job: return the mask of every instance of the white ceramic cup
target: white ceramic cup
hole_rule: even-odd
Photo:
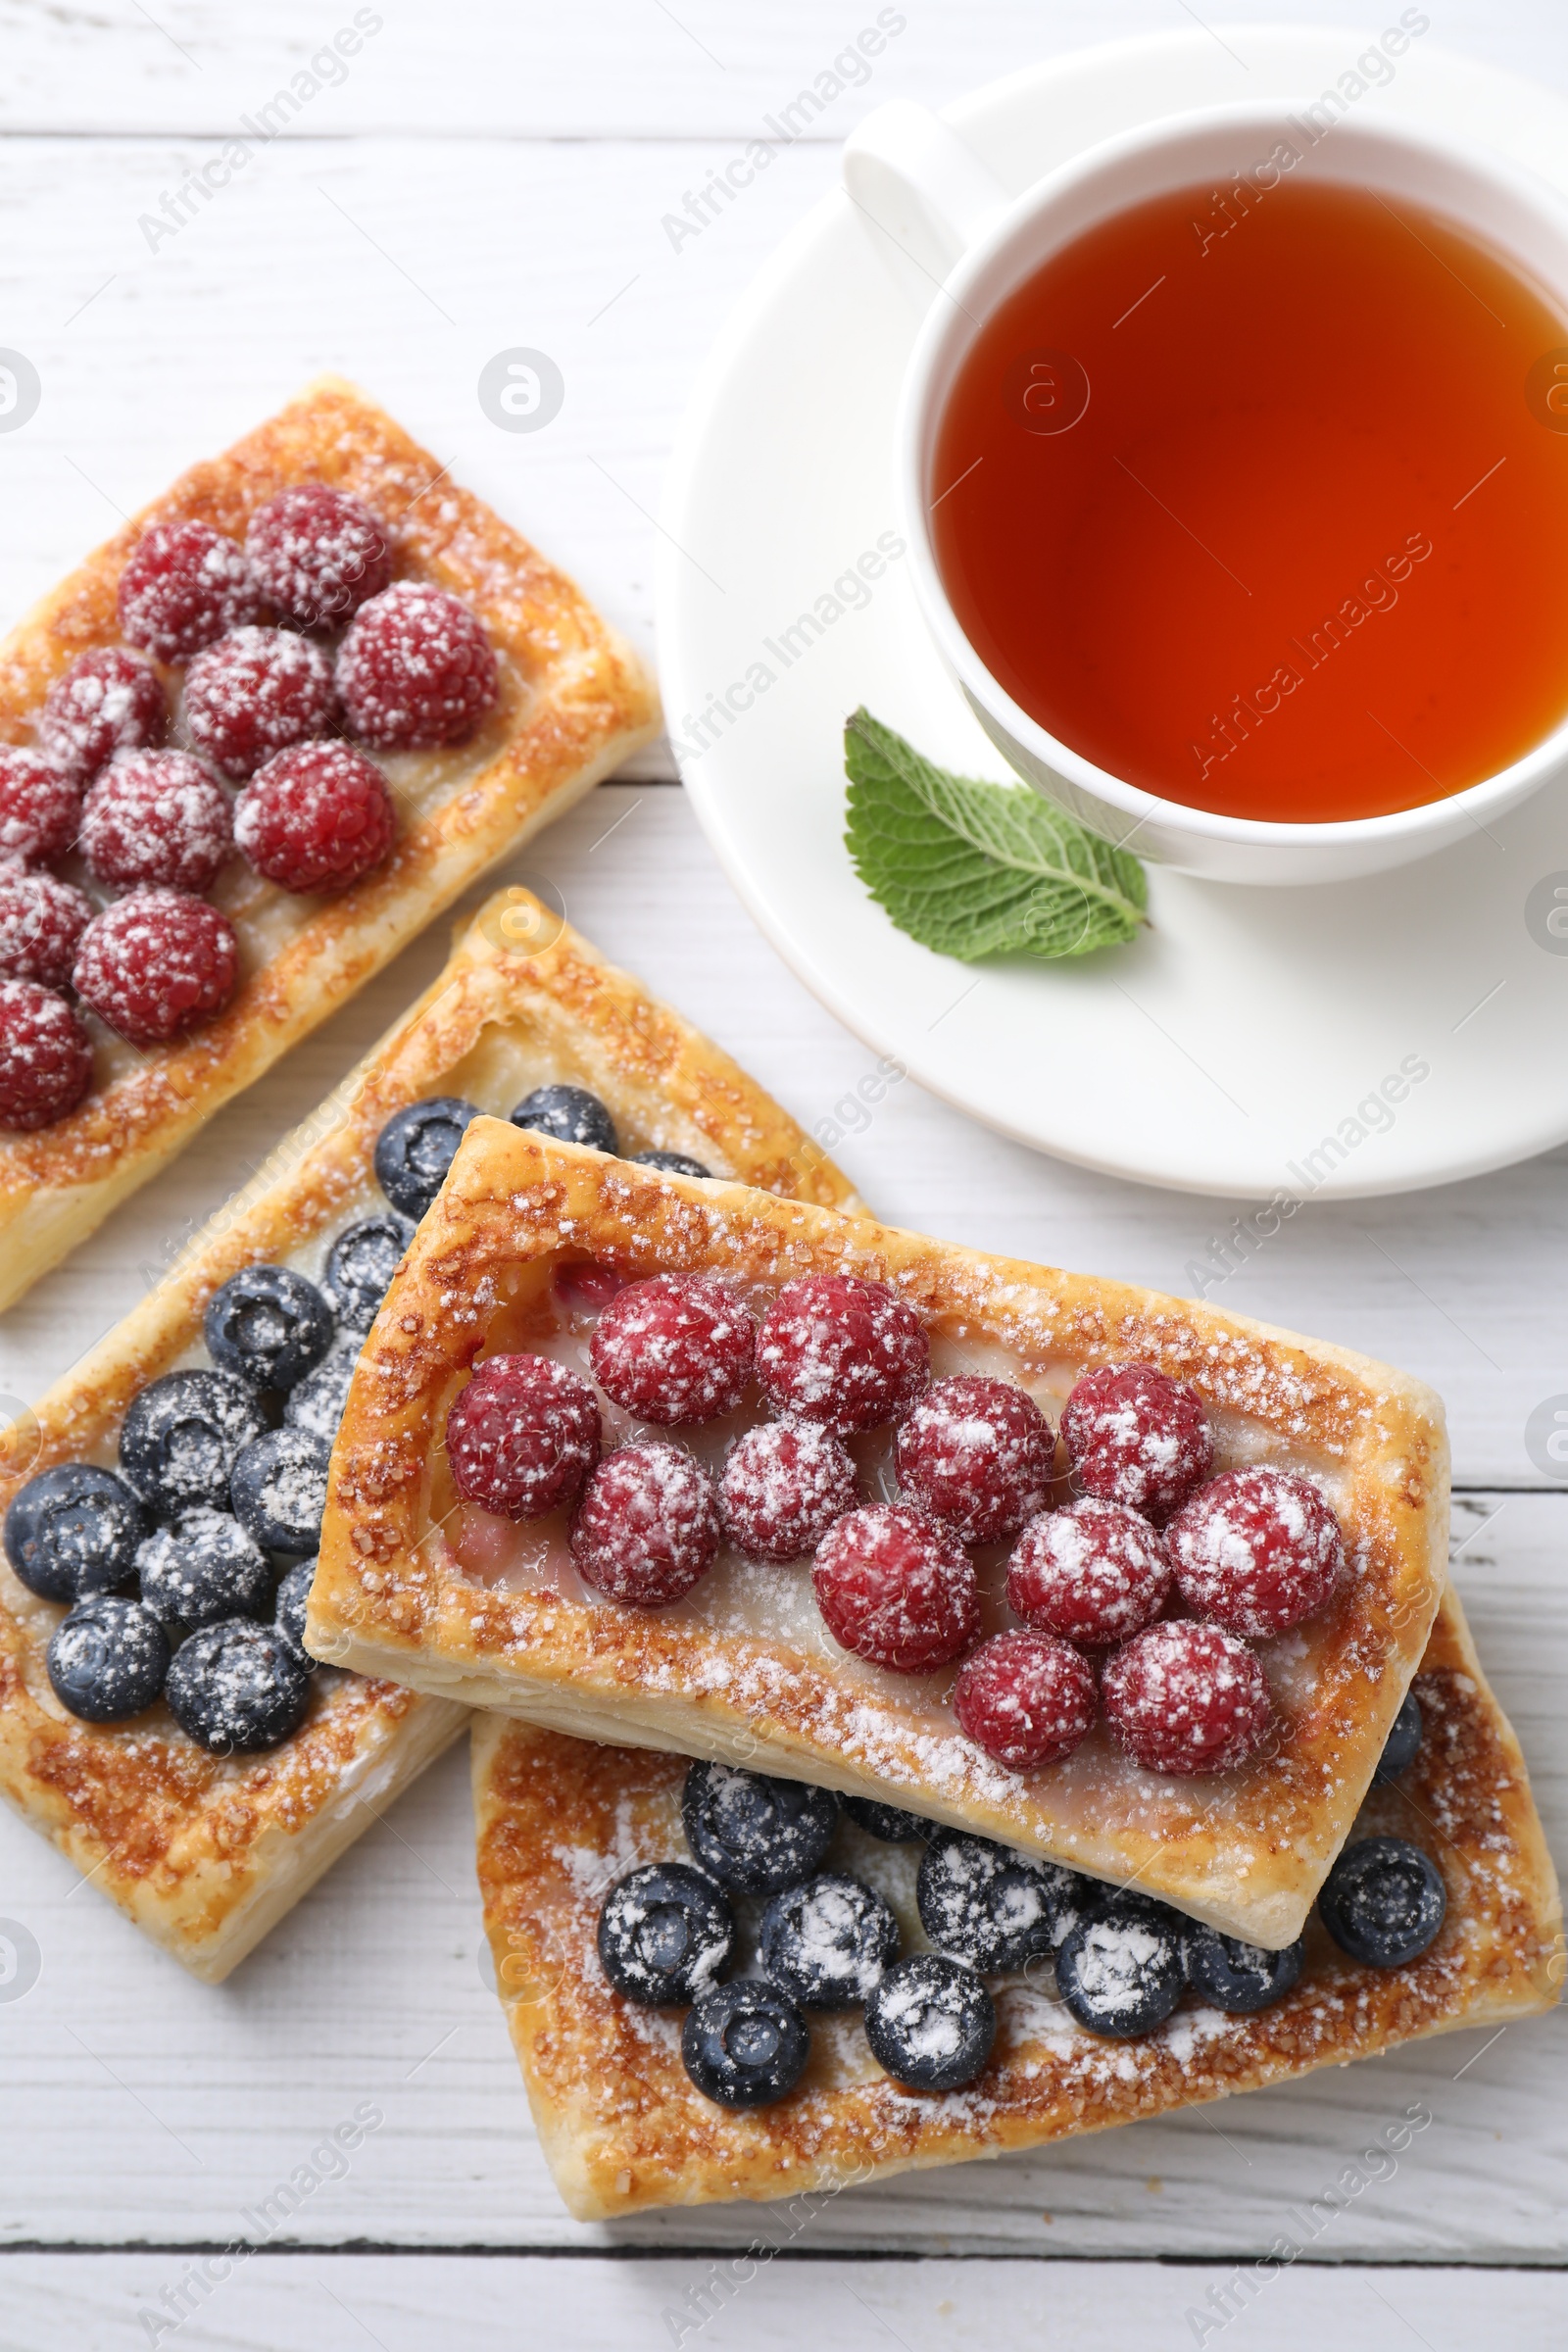
[[[919,604],[944,659],[987,733],[1018,774],[1097,832],[1180,870],[1226,882],[1290,885],[1347,879],[1412,861],[1462,839],[1568,769],[1568,719],[1521,759],[1465,791],[1389,815],[1321,823],[1274,823],[1209,812],[1152,795],[1098,766],[1038,724],[992,676],[961,629],[942,581],[930,529],[936,427],[980,322],[1051,255],[1126,206],[1182,186],[1266,174],[1281,141],[1299,151],[1293,178],[1355,183],[1446,216],[1506,257],[1568,318],[1568,206],[1544,183],[1451,138],[1346,116],[1311,141],[1312,125],[1280,107],[1232,106],[1166,119],[1101,143],[1011,199],[972,151],[931,113],[903,100],[874,111],[846,143],[843,174],[849,195],[885,234],[884,251],[901,283],[927,308],[906,371],[895,431],[896,491]]]

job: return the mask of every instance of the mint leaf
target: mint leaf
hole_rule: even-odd
[[[1046,957],[1072,956],[1130,940],[1146,920],[1147,885],[1140,861],[1083,828],[1074,818],[1024,785],[1008,786],[958,776],[939,768],[861,707],[847,722],[848,820],[845,841],[858,876],[901,930],[937,952],[968,961],[1008,951]]]

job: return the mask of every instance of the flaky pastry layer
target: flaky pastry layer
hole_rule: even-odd
[[[474,1121],[392,1288],[360,1363],[339,1439],[307,1636],[318,1655],[588,1738],[729,1758],[915,1809],[1118,1881],[1129,1877],[1222,1930],[1276,1947],[1294,1938],[1354,1816],[1436,1615],[1447,1555],[1447,1452],[1440,1401],[1418,1382],[1359,1356],[1171,1297],[993,1256],[742,1189],[665,1178],[490,1121]],[[885,1675],[839,1650],[809,1607],[757,1627],[801,1569],[746,1572],[731,1554],[678,1606],[656,1612],[617,1607],[586,1592],[559,1545],[547,1574],[525,1590],[464,1573],[441,1531],[455,1504],[442,1449],[446,1411],[481,1350],[540,1344],[556,1264],[587,1256],[631,1279],[662,1271],[716,1273],[760,1302],[790,1275],[846,1271],[892,1285],[919,1308],[947,1364],[1005,1370],[1056,1406],[1084,1369],[1137,1357],[1199,1385],[1217,1426],[1220,1465],[1261,1459],[1322,1476],[1341,1519],[1353,1568],[1327,1609],[1266,1651],[1279,1734],[1270,1750],[1241,1772],[1187,1781],[1145,1774],[1120,1755],[1102,1725],[1066,1763],[1018,1776],[960,1735],[947,1699],[953,1679]],[[992,1623],[1003,1622],[992,1569]]]
[[[452,751],[382,758],[399,812],[399,838],[387,863],[353,889],[331,899],[294,899],[233,861],[212,894],[237,927],[242,983],[225,1012],[188,1037],[145,1053],[125,1046],[90,1017],[96,1050],[95,1088],[73,1114],[38,1133],[0,1137],[0,1310],[13,1302],[187,1143],[213,1113],[329,1015],[498,858],[554,817],[658,732],[658,698],[637,658],[569,581],[351,384],[326,377],[219,459],[197,465],[49,594],[0,648],[0,742],[24,742],[51,682],[85,649],[122,642],[115,609],[119,576],[134,543],[152,519],[200,519],[242,539],[251,514],[283,487],[318,480],[364,498],[390,528],[397,576],[433,581],[466,600],[482,619],[501,660],[502,701],[472,743]]]
[[[498,893],[461,933],[445,970],[324,1104],[279,1145],[252,1184],[212,1220],[161,1284],[44,1396],[30,1422],[9,1432],[0,1512],[27,1478],[60,1461],[113,1461],[122,1416],[139,1389],[166,1371],[200,1360],[202,1313],[215,1291],[238,1269],[260,1261],[289,1261],[316,1276],[332,1236],[354,1217],[383,1205],[370,1166],[376,1136],[394,1110],[435,1093],[459,1093],[499,1111],[546,1081],[588,1084],[607,1102],[627,1149],[678,1149],[758,1183],[796,1184],[817,1201],[856,1201],[846,1181],[792,1121],[731,1059],[520,888]],[[44,1665],[49,1638],[63,1611],[25,1592],[0,1557],[0,1791],[158,1942],[210,1982],[221,1979],[343,1848],[462,1729],[465,1707],[377,1679],[321,1669],[303,1729],[280,1748],[258,1757],[216,1759],[187,1739],[161,1704],[125,1727],[84,1725],[55,1700]]]
[[[950,2094],[912,2094],[881,2074],[855,2016],[812,2017],[812,2056],[800,2087],[776,2106],[736,2114],[705,2098],[687,2079],[679,2054],[679,2012],[641,2010],[612,1991],[598,1962],[594,1937],[605,1893],[627,1871],[649,1861],[687,1858],[678,1810],[685,1758],[586,1743],[494,1716],[474,1718],[472,1753],[480,1886],[497,1982],[544,2151],[568,2211],[587,2222],[663,2205],[785,2197],[1027,2147],[1250,2090],[1441,2032],[1515,2021],[1555,2001],[1564,1974],[1560,1895],[1517,1743],[1482,1674],[1455,1595],[1446,1593],[1416,1680],[1426,1730],[1420,1756],[1401,1782],[1368,1796],[1356,1834],[1392,1833],[1424,1847],[1445,1874],[1449,1910],[1437,1941],[1416,1963],[1385,1972],[1351,1963],[1311,1921],[1303,1978],[1280,2003],[1254,2016],[1226,2016],[1189,1996],[1160,2030],[1132,2041],[1103,2041],[1078,2026],[1056,1996],[1050,1965],[1000,1981],[995,2054],[976,2083]],[[846,1825],[834,1861],[877,1882],[898,1912],[906,1949],[927,1948],[912,1897],[917,1848],[888,1847]]]

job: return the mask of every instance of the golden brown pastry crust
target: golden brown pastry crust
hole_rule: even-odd
[[[400,837],[385,866],[333,900],[295,900],[238,869],[219,885],[219,902],[284,934],[265,961],[245,955],[239,991],[223,1014],[186,1038],[139,1055],[117,1054],[119,1071],[67,1118],[33,1134],[0,1136],[0,1310],[12,1303],[184,1145],[212,1113],[330,1014],[492,862],[566,808],[658,732],[657,696],[637,658],[567,580],[351,384],[326,377],[219,459],[197,465],[49,594],[0,648],[0,743],[25,740],[51,682],[86,648],[121,641],[115,606],[119,578],[129,551],[150,519],[196,518],[242,538],[250,515],[282,487],[318,480],[362,497],[395,529],[397,575],[432,580],[462,597],[479,613],[502,660],[502,703],[471,745],[418,760],[419,806],[400,805]]]
[[[726,1757],[914,1808],[1114,1880],[1130,1878],[1223,1930],[1276,1947],[1294,1938],[1354,1815],[1436,1614],[1446,1558],[1447,1453],[1440,1403],[1422,1385],[1364,1358],[1181,1299],[980,1253],[757,1194],[655,1175],[491,1121],[474,1121],[384,1305],[354,1384],[337,1450],[307,1638],[321,1656],[586,1737]],[[1328,1478],[1355,1566],[1329,1606],[1292,1637],[1296,1690],[1274,1750],[1236,1774],[1185,1781],[1145,1776],[1117,1757],[1102,1726],[1066,1764],[1022,1776],[1006,1773],[958,1734],[944,1696],[951,1675],[930,1685],[866,1669],[831,1644],[754,1640],[703,1616],[703,1588],[673,1610],[636,1611],[561,1591],[478,1586],[454,1565],[437,1526],[451,1500],[440,1447],[447,1406],[482,1346],[514,1344],[559,1254],[600,1258],[627,1277],[699,1269],[762,1287],[798,1273],[847,1271],[891,1284],[918,1306],[938,1340],[979,1354],[1004,1348],[1024,1382],[1064,1387],[1089,1366],[1139,1357],[1197,1384],[1242,1455],[1314,1467]]]
[[[605,1099],[628,1146],[680,1149],[760,1182],[801,1182],[816,1200],[856,1201],[848,1184],[784,1112],[720,1051],[518,887],[496,894],[460,936],[446,969],[325,1103],[278,1146],[251,1186],[216,1216],[156,1290],[103,1339],[36,1406],[36,1436],[14,1430],[0,1486],[1,1512],[29,1476],[64,1460],[114,1461],[120,1422],[141,1386],[191,1358],[212,1293],[241,1266],[286,1257],[378,1200],[369,1171],[377,1132],[394,1110],[426,1095],[488,1082],[512,1099],[548,1079],[590,1083]],[[254,1758],[211,1758],[180,1733],[161,1704],[126,1727],[86,1726],[62,1710],[48,1685],[44,1651],[62,1610],[26,1592],[0,1557],[0,1791],[139,1925],[200,1976],[218,1982],[375,1815],[462,1728],[466,1709],[378,1680],[322,1672],[303,1730],[281,1748]]]
[[[1511,2021],[1551,2005],[1564,1974],[1560,1895],[1517,1743],[1481,1673],[1457,1600],[1446,1593],[1416,1684],[1428,1729],[1416,1763],[1397,1785],[1372,1792],[1355,1825],[1362,1834],[1393,1833],[1423,1846],[1444,1872],[1450,1908],[1436,1943],[1414,1964],[1384,1972],[1351,1963],[1312,1920],[1303,1979],[1279,2004],[1257,2015],[1226,2017],[1188,1998],[1163,2029],[1131,2042],[1105,2042],[1076,2027],[1044,1979],[1008,1978],[998,1991],[999,2036],[992,2062],[974,2086],[942,2096],[909,2094],[880,2073],[854,2019],[814,2020],[812,2058],[800,2088],[776,2107],[728,2113],[693,2088],[679,2060],[677,2013],[639,2010],[611,1990],[593,1946],[603,1894],[628,1868],[684,1854],[678,1813],[685,1758],[593,1745],[496,1717],[475,1717],[472,1745],[480,1888],[499,1987],[542,2144],[565,2205],[578,2220],[610,2219],[652,2206],[784,2197],[1026,2147],[1246,2091],[1443,2031]]]

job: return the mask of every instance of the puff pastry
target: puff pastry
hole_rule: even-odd
[[[800,2087],[778,2106],[734,2113],[708,2101],[686,2078],[672,2013],[639,2009],[612,1992],[594,1952],[599,1910],[611,1884],[639,1863],[685,1856],[678,1805],[685,1758],[589,1744],[497,1717],[475,1717],[472,1749],[480,1889],[499,1988],[544,2151],[567,2209],[581,2221],[612,2219],[648,2207],[784,2196],[1022,2148],[1228,2096],[1449,2030],[1511,2022],[1555,2002],[1564,1973],[1560,1895],[1517,1743],[1481,1672],[1456,1596],[1446,1593],[1416,1683],[1428,1737],[1403,1781],[1371,1792],[1355,1826],[1420,1843],[1445,1873],[1449,1912],[1437,1941],[1416,1963],[1384,1972],[1349,1961],[1312,1921],[1301,1981],[1271,2009],[1246,2017],[1184,2002],[1159,2030],[1135,2041],[1103,2041],[1078,2027],[1055,1995],[1049,1964],[1000,1982],[997,2051],[974,2085],[942,2095],[908,2093],[879,2071],[857,2017],[815,2017],[812,2056]],[[886,1846],[844,1824],[841,1862],[879,1886],[899,1915],[906,1949],[925,1947],[912,1896],[917,1848]]]
[[[485,1120],[474,1121],[388,1296],[359,1366],[339,1439],[306,1638],[319,1654],[425,1690],[590,1737],[730,1759],[906,1806],[1113,1880],[1131,1879],[1223,1931],[1274,1947],[1294,1939],[1355,1814],[1437,1612],[1446,1559],[1447,1453],[1440,1401],[1419,1383],[1356,1355],[1165,1296],[975,1252],[760,1194],[654,1174]],[[702,1269],[732,1279],[760,1301],[787,1276],[844,1270],[892,1285],[918,1307],[931,1330],[933,1370],[1004,1371],[1056,1406],[1085,1368],[1140,1358],[1200,1388],[1216,1432],[1217,1468],[1259,1459],[1320,1476],[1343,1525],[1354,1571],[1317,1618],[1263,1649],[1282,1734],[1276,1748],[1234,1774],[1182,1782],[1143,1774],[1113,1748],[1102,1725],[1064,1764],[1021,1776],[1006,1772],[959,1734],[946,1697],[952,1679],[885,1675],[839,1650],[801,1592],[800,1571],[755,1571],[729,1552],[683,1602],[658,1612],[619,1608],[586,1593],[562,1540],[524,1527],[506,1564],[484,1583],[461,1568],[442,1525],[455,1507],[442,1443],[446,1412],[479,1350],[546,1344],[553,1267],[586,1255],[628,1277]]]
[[[211,894],[235,925],[241,948],[241,984],[225,1013],[186,1037],[147,1053],[123,1044],[94,1019],[95,1086],[74,1113],[38,1132],[0,1138],[0,1310],[12,1303],[184,1145],[213,1113],[335,1009],[503,853],[528,838],[658,732],[657,697],[636,657],[570,583],[351,384],[326,377],[217,460],[198,465],[59,585],[0,647],[0,742],[23,742],[53,679],[88,647],[120,642],[115,594],[124,560],[149,519],[196,518],[242,538],[250,514],[284,486],[318,480],[364,498],[393,530],[398,575],[430,580],[460,596],[480,615],[502,662],[501,704],[472,742],[453,751],[384,755],[380,761],[399,807],[400,836],[386,865],[335,900],[292,898],[233,860]]]
[[[778,1106],[727,1057],[520,888],[498,893],[463,930],[444,972],[330,1098],[277,1148],[251,1185],[214,1217],[162,1283],[37,1404],[35,1433],[14,1430],[0,1491],[2,1512],[27,1477],[62,1460],[113,1461],[120,1423],[135,1392],[164,1371],[202,1359],[201,1315],[213,1292],[241,1266],[287,1261],[315,1276],[336,1232],[381,1203],[370,1169],[376,1134],[395,1109],[432,1094],[456,1092],[499,1110],[551,1080],[589,1085],[607,1103],[628,1148],[679,1150],[759,1184],[798,1185],[816,1201],[855,1203],[848,1183]],[[224,1760],[206,1754],[179,1731],[162,1705],[126,1726],[92,1727],[65,1713],[48,1686],[44,1652],[61,1610],[24,1591],[0,1555],[0,1791],[157,1941],[206,1981],[220,1981],[332,1861],[462,1729],[466,1709],[378,1680],[322,1670],[302,1730],[271,1753]]]

